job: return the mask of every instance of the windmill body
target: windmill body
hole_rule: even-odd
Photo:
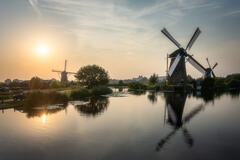
[[[68,72],[65,71],[61,72],[61,82],[68,82],[67,73]]]
[[[53,70],[52,71],[52,72],[56,72],[61,74],[61,78],[60,79],[62,83],[67,83],[68,81],[68,76],[67,78],[68,74],[77,74],[73,72],[67,72],[66,70],[67,64],[67,60],[65,60],[65,64],[64,69],[63,71]]]
[[[185,62],[185,57],[182,57],[179,61],[179,62],[176,67],[175,71],[173,72],[171,76],[169,76],[169,73],[167,77],[169,85],[170,84],[185,84],[187,79],[186,67]],[[182,54],[183,54],[183,50],[182,49],[178,49],[167,57],[171,59],[170,64],[169,71],[170,69],[173,64],[179,53]]]

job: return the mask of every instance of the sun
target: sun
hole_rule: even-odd
[[[45,44],[41,44],[37,46],[36,49],[36,53],[39,55],[43,56],[49,54],[49,47]]]

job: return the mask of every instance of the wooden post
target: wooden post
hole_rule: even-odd
[[[166,70],[166,76],[165,85],[167,85],[168,73],[168,54],[167,52],[167,57]]]

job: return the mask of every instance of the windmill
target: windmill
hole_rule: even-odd
[[[62,71],[54,70],[53,68],[52,72],[56,72],[61,74],[61,82],[63,83],[68,82],[68,80],[67,75],[70,74],[77,74],[73,72],[67,72],[66,70],[67,64],[67,60],[65,60],[64,70]]]
[[[214,78],[216,77],[213,71],[213,70],[218,64],[219,63],[215,63],[215,64],[212,68],[209,62],[208,58],[206,58],[209,68],[205,69],[207,70],[207,76],[211,76],[211,73]]]
[[[156,147],[156,151],[161,151],[161,150],[168,141],[180,130],[183,132],[184,139],[188,146],[191,147],[193,146],[194,140],[189,132],[186,127],[187,123],[194,117],[204,109],[204,105],[202,104],[201,104],[197,106],[183,117],[183,112],[186,99],[187,95],[185,94],[177,94],[167,93],[166,96],[166,107],[168,112],[168,116],[167,120],[168,124],[172,126],[173,128],[171,132],[169,133],[159,141]],[[165,123],[165,118],[164,121]]]
[[[209,64],[209,68],[206,68],[201,65],[197,60],[192,57],[192,55],[188,54],[187,51],[189,51],[194,43],[198,37],[200,35],[201,31],[198,27],[187,45],[185,49],[177,42],[167,30],[166,28],[163,28],[161,32],[171,41],[179,48],[167,57],[171,59],[171,60],[168,72],[168,79],[169,83],[174,84],[181,84],[186,83],[187,76],[186,71],[185,58],[187,58],[187,60],[190,64],[204,75],[204,77],[208,77],[212,74],[214,78],[215,76],[214,72],[213,74],[213,69],[216,67],[217,63],[211,68]]]

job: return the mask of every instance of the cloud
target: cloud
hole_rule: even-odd
[[[175,26],[184,19],[190,11],[195,11],[199,8],[205,8],[210,9],[215,7],[220,4],[213,2],[209,3],[204,0],[195,1],[189,0],[172,0],[150,1],[143,1],[144,3],[135,6],[133,5],[139,1],[129,1],[122,0],[121,2],[113,0],[80,0],[43,0],[39,1],[35,0],[29,0],[30,3],[37,12],[40,12],[39,7],[46,18],[50,18],[50,22],[54,28],[58,28],[76,37],[80,49],[92,50],[92,52],[102,54],[103,52],[116,53],[143,53],[148,50],[156,53],[155,49],[159,47],[160,42],[164,39],[159,30],[163,27]]]
[[[29,3],[38,15],[39,16],[41,16],[41,13],[38,7],[38,0],[28,0]]]
[[[226,16],[232,16],[240,14],[240,10],[236,10],[229,12],[223,15]]]

